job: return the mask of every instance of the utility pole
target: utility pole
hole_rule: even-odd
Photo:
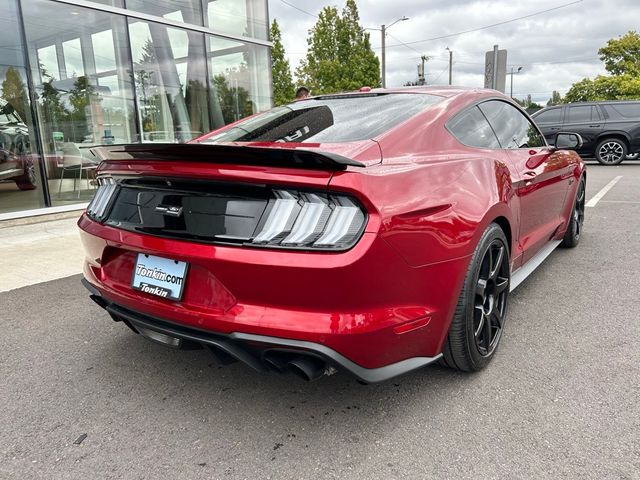
[[[452,75],[453,55],[453,51],[447,47],[445,49],[449,51],[449,83],[448,83],[451,87],[452,83]]]
[[[421,64],[418,69],[419,71],[419,79],[418,84],[421,85],[425,85],[426,83],[425,68],[425,62],[430,58],[425,55],[421,55]]]

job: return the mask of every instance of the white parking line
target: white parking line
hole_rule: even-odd
[[[597,204],[604,196],[623,176],[617,176],[603,188],[593,197],[586,203],[585,207],[595,207]]]

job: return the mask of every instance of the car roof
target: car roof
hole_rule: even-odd
[[[495,90],[472,87],[444,86],[412,86],[408,87],[382,88],[373,88],[369,89],[365,87],[359,91],[350,91],[331,94],[322,94],[313,96],[308,98],[322,98],[342,96],[366,95],[377,94],[393,94],[397,93],[408,94],[429,94],[447,98],[456,96],[462,94],[467,94],[471,93],[484,94],[503,95],[502,93]]]

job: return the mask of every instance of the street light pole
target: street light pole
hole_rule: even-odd
[[[446,48],[449,52],[449,84],[451,87],[452,83],[452,73],[453,55],[453,51],[447,47]]]
[[[387,26],[383,24],[381,27],[381,75],[382,87],[386,89],[386,31],[398,22],[403,21],[409,20],[409,17],[404,16],[396,20]]]
[[[381,70],[382,84],[382,88],[386,88],[386,65],[385,61],[386,39],[386,28],[384,24],[381,27]]]
[[[520,72],[523,68],[522,66],[518,67],[517,71],[515,72],[514,73],[514,68],[512,65],[510,73],[510,97],[513,98],[513,78],[514,74],[516,74]]]

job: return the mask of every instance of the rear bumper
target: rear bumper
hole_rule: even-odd
[[[264,360],[265,356],[274,351],[306,354],[316,356],[328,364],[346,371],[366,383],[378,383],[428,365],[440,359],[442,354],[431,357],[415,357],[377,368],[363,368],[329,347],[313,342],[237,332],[221,334],[177,324],[163,319],[159,319],[124,308],[104,298],[100,292],[84,278],[81,283],[90,291],[92,300],[108,311],[114,320],[123,321],[137,333],[152,331],[173,338],[201,344],[217,350],[239,361],[260,372],[270,371]]]
[[[259,338],[286,348],[300,348],[316,352],[368,382],[372,381],[365,372],[390,367],[372,378],[384,378],[428,364],[439,357],[469,261],[466,257],[419,267],[410,266],[386,241],[374,233],[366,233],[354,249],[338,254],[273,251],[206,245],[160,238],[121,230],[99,224],[84,216],[79,220],[80,234],[86,253],[84,276],[94,295],[101,297],[105,304],[113,305],[149,319],[231,340],[253,341]],[[175,302],[132,289],[131,282],[137,253],[145,253],[187,262],[189,267],[182,300]]]

